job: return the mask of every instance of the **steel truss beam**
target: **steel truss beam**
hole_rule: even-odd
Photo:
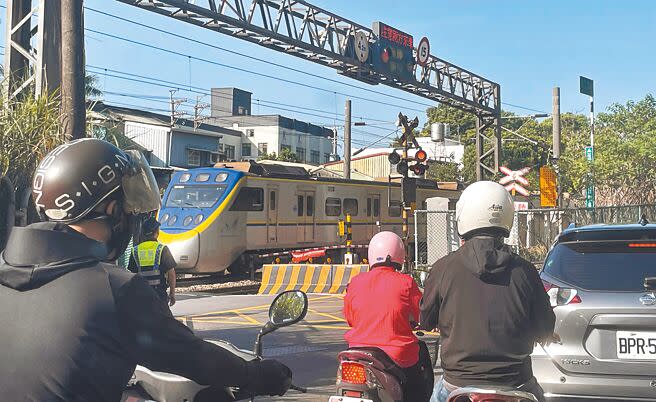
[[[405,82],[373,70],[369,65],[359,62],[352,52],[355,34],[362,31],[372,45],[375,41],[373,30],[301,0],[177,0],[118,0],[118,1],[238,38],[332,68],[345,75],[372,84],[382,84],[476,114],[481,127],[495,125],[493,147],[494,164],[490,167],[484,163],[490,155],[484,151],[485,136],[482,131],[477,131],[478,155],[477,176],[482,178],[486,172],[497,172],[500,152],[500,117],[501,107],[500,85],[432,55],[425,67],[414,66],[415,82]]]
[[[61,81],[61,49],[60,0],[7,0],[6,34],[4,95],[10,99],[23,96],[32,91],[37,97],[49,89],[53,90],[59,88]]]

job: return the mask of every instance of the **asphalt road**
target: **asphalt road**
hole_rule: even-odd
[[[309,310],[305,319],[297,324],[277,331],[264,337],[263,344],[263,353],[265,357],[273,357],[283,362],[293,370],[293,383],[309,389],[306,395],[291,390],[285,397],[265,398],[256,398],[257,401],[327,401],[329,396],[333,394],[337,367],[336,355],[347,347],[342,337],[348,327],[342,316],[343,295],[309,295]],[[172,308],[174,315],[204,339],[213,340],[219,339],[226,340],[241,348],[252,350],[256,335],[262,325],[267,322],[269,305],[275,296],[256,295],[215,296],[204,294],[180,294],[178,298],[178,303]]]

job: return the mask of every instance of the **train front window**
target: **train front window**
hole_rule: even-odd
[[[227,187],[226,185],[218,185],[214,186],[175,186],[169,193],[165,207],[179,207],[202,208],[210,208],[214,206],[224,193]]]

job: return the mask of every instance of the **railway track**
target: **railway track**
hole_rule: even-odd
[[[198,275],[190,277],[177,279],[177,292],[194,293],[206,293],[227,295],[248,294],[252,294],[256,293],[260,286],[261,277],[261,273],[256,273],[254,280],[246,279],[242,276],[220,275]]]

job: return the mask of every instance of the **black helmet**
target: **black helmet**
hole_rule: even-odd
[[[35,172],[32,189],[35,204],[40,214],[48,220],[69,223],[75,222],[83,218],[103,201],[112,196],[122,200],[124,212],[135,215],[159,209],[160,201],[158,188],[153,174],[144,157],[137,151],[123,151],[108,142],[97,139],[85,138],[66,143],[56,148],[43,159]]]
[[[159,228],[160,224],[155,217],[151,216],[143,222],[142,227],[142,233],[145,235],[151,235],[156,232]]]
[[[56,148],[45,157],[38,166],[35,173],[32,188],[35,205],[41,216],[46,220],[68,223],[73,223],[83,219],[106,219],[112,228],[112,236],[108,243],[108,257],[115,257],[124,251],[132,235],[138,232],[141,220],[150,212],[158,209],[160,205],[159,190],[151,169],[142,154],[137,151],[122,151],[108,142],[91,138],[85,138],[66,143]],[[102,203],[109,200],[117,200],[117,206],[110,217],[104,210],[94,210]]]

